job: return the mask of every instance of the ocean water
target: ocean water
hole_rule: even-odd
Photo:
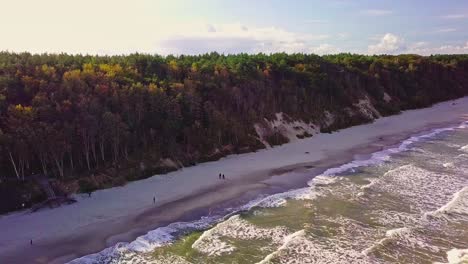
[[[468,263],[468,126],[465,122],[459,126],[436,130],[409,138],[397,146],[373,154],[367,159],[354,161],[326,171],[321,175],[312,177],[307,187],[265,197],[260,197],[240,208],[234,209],[227,215],[212,216],[188,223],[176,223],[152,231],[131,243],[122,243],[98,253],[75,260],[70,263],[74,263],[280,263]]]

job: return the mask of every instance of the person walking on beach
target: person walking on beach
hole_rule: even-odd
[[[225,175],[223,173],[222,175],[222,179],[224,180],[225,179]]]
[[[222,176],[220,172],[219,174],[219,178],[220,180]]]
[[[155,204],[155,195],[153,198],[153,204]]]
[[[30,243],[31,246],[33,243],[31,238]]]

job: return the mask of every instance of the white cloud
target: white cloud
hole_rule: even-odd
[[[464,54],[468,53],[468,42],[467,40],[464,44],[458,45],[444,45],[435,47],[431,47],[428,43],[424,43],[424,45],[411,45],[406,52],[407,53],[414,53],[422,55],[441,54]]]
[[[372,16],[384,16],[389,15],[393,13],[394,12],[390,10],[380,9],[369,9],[367,10],[363,10],[361,13],[365,15]]]
[[[450,14],[442,16],[441,17],[445,19],[461,19],[468,18],[468,14],[464,14],[458,13],[460,14]]]
[[[417,42],[410,44],[408,48],[409,50],[420,49],[424,48],[428,46],[428,43],[426,42],[420,41],[422,42]]]
[[[310,52],[313,53],[320,55],[333,54],[335,54],[341,52],[340,49],[332,45],[328,44],[322,44],[318,46],[310,48]]]
[[[435,33],[446,33],[455,32],[458,30],[454,28],[439,28],[441,29],[437,29],[436,28]]]
[[[392,54],[400,52],[405,49],[404,41],[402,38],[396,35],[389,33],[388,33],[381,37],[381,38],[377,44],[371,45],[368,46],[368,53],[373,54]]]
[[[422,41],[418,42],[407,43],[402,39],[392,34],[387,34],[383,36],[378,44],[369,46],[369,53],[372,54],[417,54],[421,55],[442,54],[468,54],[468,40],[464,43],[460,44],[450,44],[435,46],[430,43]]]
[[[318,41],[322,41],[330,37],[327,35],[302,34],[288,31],[275,27],[247,27],[241,24],[211,24],[203,26],[192,24],[172,30],[169,34],[162,36],[156,44],[158,52],[165,54],[196,54],[216,51],[222,53],[238,53],[243,52],[252,53],[265,52],[263,53],[284,52],[290,53],[301,52],[310,52],[312,44]],[[320,51],[324,50],[323,47]]]

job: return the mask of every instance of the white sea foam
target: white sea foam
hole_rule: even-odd
[[[229,253],[235,250],[235,246],[231,245],[224,241],[222,241],[220,235],[216,234],[217,229],[222,225],[227,224],[224,222],[219,224],[219,226],[213,228],[206,231],[192,244],[192,248],[204,253],[210,256],[219,256],[223,254]]]
[[[468,263],[468,249],[453,249],[447,252],[447,259],[449,264],[459,264]]]
[[[447,163],[443,163],[442,166],[445,168],[453,167],[454,163],[453,165],[453,162],[445,162]]]
[[[451,196],[466,185],[466,179],[456,174],[437,172],[424,169],[413,164],[406,164],[389,171],[377,180],[371,187],[371,188],[379,193],[387,193],[398,196],[400,200],[404,200],[410,207],[411,211],[417,214],[424,213],[436,210],[448,202],[453,197]]]
[[[283,263],[292,264],[311,263],[315,264],[324,263],[335,263],[339,264],[343,263],[375,263],[369,257],[358,252],[354,251],[332,239],[330,240],[317,240],[307,235],[302,231],[298,231],[289,237],[288,241],[281,246],[277,250],[266,257],[259,263],[271,263],[271,260],[275,260],[275,263]]]
[[[397,240],[401,243],[405,243],[406,245],[411,247],[414,248],[423,248],[429,250],[433,252],[439,252],[439,248],[435,246],[433,246],[427,243],[420,237],[418,235],[413,229],[405,227],[402,228],[394,229],[387,231],[386,236],[388,239],[393,240]]]
[[[368,255],[372,252],[380,247],[385,245],[386,242],[408,234],[411,232],[409,228],[404,227],[404,228],[391,229],[391,230],[386,231],[385,237],[383,238],[373,245],[367,248],[362,251],[362,254],[367,255]]]
[[[362,190],[371,189],[371,187],[378,183],[379,179],[377,178],[373,179],[370,179],[368,184],[364,185],[359,188]],[[361,193],[361,195],[363,194],[365,193]]]
[[[327,176],[339,174],[355,168],[374,165],[379,164],[386,161],[394,154],[409,150],[411,149],[411,145],[422,140],[433,138],[441,133],[456,130],[454,129],[464,128],[467,126],[468,122],[464,122],[457,126],[449,127],[445,128],[435,129],[430,132],[429,133],[417,136],[413,136],[405,140],[397,147],[387,149],[373,153],[369,159],[361,160],[355,160],[337,167],[331,168],[326,171],[322,174]]]
[[[178,233],[204,229],[211,225],[213,222],[218,221],[221,217],[208,217],[192,222],[176,222],[164,227],[161,227],[149,232],[145,235],[139,237],[134,241],[130,243],[118,243],[114,246],[105,249],[100,252],[82,257],[68,263],[72,264],[110,263],[122,263],[118,260],[128,254],[134,255],[151,251],[158,247],[171,243],[175,238]]]
[[[317,175],[319,176],[315,176],[312,180],[311,179],[308,183],[309,186],[324,186],[332,184],[336,182],[340,177],[331,177],[323,175]]]
[[[234,251],[236,248],[222,239],[225,237],[243,240],[259,240],[270,239],[274,245],[282,243],[283,239],[288,236],[290,232],[285,227],[263,228],[258,227],[241,218],[239,215],[234,215],[225,221],[206,231],[193,243],[192,248],[197,250],[210,256],[219,256]]]
[[[273,207],[279,207],[285,205],[288,199],[312,199],[315,197],[315,193],[309,188],[300,188],[302,189],[297,189],[281,193],[271,195],[264,197],[260,197],[247,203],[247,204],[241,207],[241,209],[246,211],[256,207],[268,208]]]
[[[375,218],[374,220],[378,223],[383,226],[390,227],[413,226],[417,225],[420,221],[417,215],[412,214],[407,212],[403,212],[391,210],[385,209],[374,210]]]
[[[174,234],[177,234],[179,232],[189,230],[199,230],[207,228],[212,223],[219,218],[214,217],[209,218],[202,218],[201,220],[193,222],[180,222],[171,224],[166,227],[162,227],[152,231],[148,232],[146,235],[138,237],[135,241],[132,242],[127,246],[128,250],[139,252],[148,252],[152,250],[157,247],[160,247],[169,243],[174,239]]]
[[[464,264],[468,263],[468,249],[457,249],[456,248],[449,250],[447,253],[447,262],[434,262],[434,264]]]
[[[367,255],[384,246],[388,243],[395,241],[399,244],[403,244],[409,247],[414,248],[418,248],[418,249],[422,248],[428,250],[432,252],[439,252],[439,248],[435,246],[431,245],[427,243],[420,237],[410,228],[406,227],[391,229],[386,232],[385,237],[370,247],[369,247],[362,251],[362,254]]]
[[[460,148],[459,149],[459,150],[464,152],[468,152],[468,145],[466,145]]]
[[[311,200],[322,194],[316,187],[321,187],[335,183],[341,177],[335,177],[320,175],[318,175],[308,182],[309,187],[301,188],[288,191],[281,193],[270,195],[266,197],[260,197],[256,199],[251,201],[245,205],[240,209],[245,210],[249,210],[255,207],[260,207],[264,208],[273,207],[278,207],[286,205],[288,199],[301,200]]]
[[[441,207],[434,211],[426,213],[424,216],[441,217],[447,218],[449,215],[453,216],[453,214],[461,215],[467,217],[468,217],[468,186],[466,186],[454,194],[452,199]]]
[[[265,264],[270,262],[272,258],[276,255],[282,250],[286,249],[289,243],[291,243],[295,239],[299,237],[304,236],[305,232],[305,230],[300,230],[287,236],[283,238],[283,244],[275,251],[267,255],[264,259],[257,263],[260,264]]]
[[[389,171],[385,172],[381,178],[375,178],[369,179],[370,183],[362,186],[361,185],[360,189],[365,191],[366,190],[370,189],[375,185],[377,185],[381,180],[382,182],[382,178],[385,178],[388,174],[393,173],[399,170],[408,166],[410,165],[403,165],[403,166],[388,170]]]

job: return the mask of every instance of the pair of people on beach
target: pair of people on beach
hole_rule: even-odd
[[[224,180],[225,179],[225,175],[220,173],[219,175],[219,179],[223,179]]]

